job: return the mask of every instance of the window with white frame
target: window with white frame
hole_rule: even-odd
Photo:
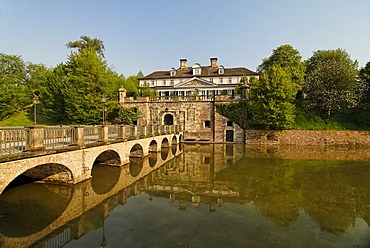
[[[218,69],[218,74],[224,74],[224,67],[223,66],[219,66]]]
[[[212,84],[213,82],[213,78],[210,78],[209,80]]]
[[[155,81],[153,79],[151,82],[151,86],[154,87],[155,85]]]
[[[232,78],[230,76],[228,79],[228,83],[232,83]]]
[[[223,80],[222,76],[219,80],[219,81],[222,85],[223,82]]]
[[[201,68],[200,64],[197,63],[192,66],[193,71],[193,75],[200,75],[201,73]]]
[[[163,80],[163,86],[166,86],[166,80]]]
[[[170,80],[170,85],[173,86],[174,84],[174,80]]]

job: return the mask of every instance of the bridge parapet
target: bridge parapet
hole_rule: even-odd
[[[125,125],[115,125],[89,126],[44,126],[22,127],[0,127],[0,157],[6,157],[13,154],[19,154],[24,152],[48,150],[54,150],[59,148],[74,147],[80,148],[98,143],[105,143],[151,137],[159,135],[180,133],[184,128],[180,125],[170,126],[146,125],[148,126]]]

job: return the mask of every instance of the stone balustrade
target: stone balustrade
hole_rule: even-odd
[[[162,96],[140,97],[126,97],[120,101],[122,102],[120,103],[130,103],[151,102],[186,102],[193,101],[208,102],[212,101],[221,102],[229,102],[238,101],[241,99],[239,95],[230,96],[232,95],[199,95],[194,95],[192,96]]]
[[[60,148],[73,146],[82,147],[96,143],[103,143],[116,142],[150,137],[159,135],[170,134],[177,134],[183,130],[182,125],[166,126],[150,125],[146,126],[126,125],[81,126],[42,126],[20,127],[13,128],[11,127],[4,127],[0,128],[0,156],[7,156],[12,154],[30,151],[50,150]]]

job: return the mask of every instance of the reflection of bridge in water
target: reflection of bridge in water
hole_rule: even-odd
[[[119,204],[123,204],[127,198],[137,193],[139,184],[146,184],[151,180],[151,176],[146,176],[161,167],[162,165],[178,156],[182,153],[182,145],[174,145],[168,148],[163,148],[160,152],[154,153],[142,158],[131,158],[130,164],[120,167],[108,167],[102,164],[98,165],[94,165],[92,172],[92,179],[76,185],[72,188],[45,184],[39,187],[45,187],[49,200],[41,199],[37,196],[24,195],[20,193],[16,204],[12,199],[7,197],[7,192],[6,190],[0,198],[0,205],[6,212],[1,212],[0,225],[0,247],[26,247],[30,246],[45,247],[61,247],[73,239],[77,239],[90,230],[85,230],[83,219],[78,218],[87,212],[92,210],[98,206],[102,206],[102,218],[104,219],[108,214],[110,210]],[[54,215],[55,219],[43,219],[42,211],[49,211],[47,202],[54,202],[57,201],[61,212]],[[41,201],[46,205],[37,207],[37,219],[33,219],[32,213],[28,210],[32,207],[28,204],[33,204],[38,205]],[[15,218],[13,210],[19,214],[20,210],[18,204],[19,202],[23,202],[23,216]],[[114,201],[113,207],[111,202]]]

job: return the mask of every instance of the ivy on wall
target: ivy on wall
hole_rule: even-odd
[[[245,102],[240,102],[238,103],[217,104],[216,105],[216,112],[218,113],[239,125],[242,129],[247,129],[248,123],[248,104]]]

